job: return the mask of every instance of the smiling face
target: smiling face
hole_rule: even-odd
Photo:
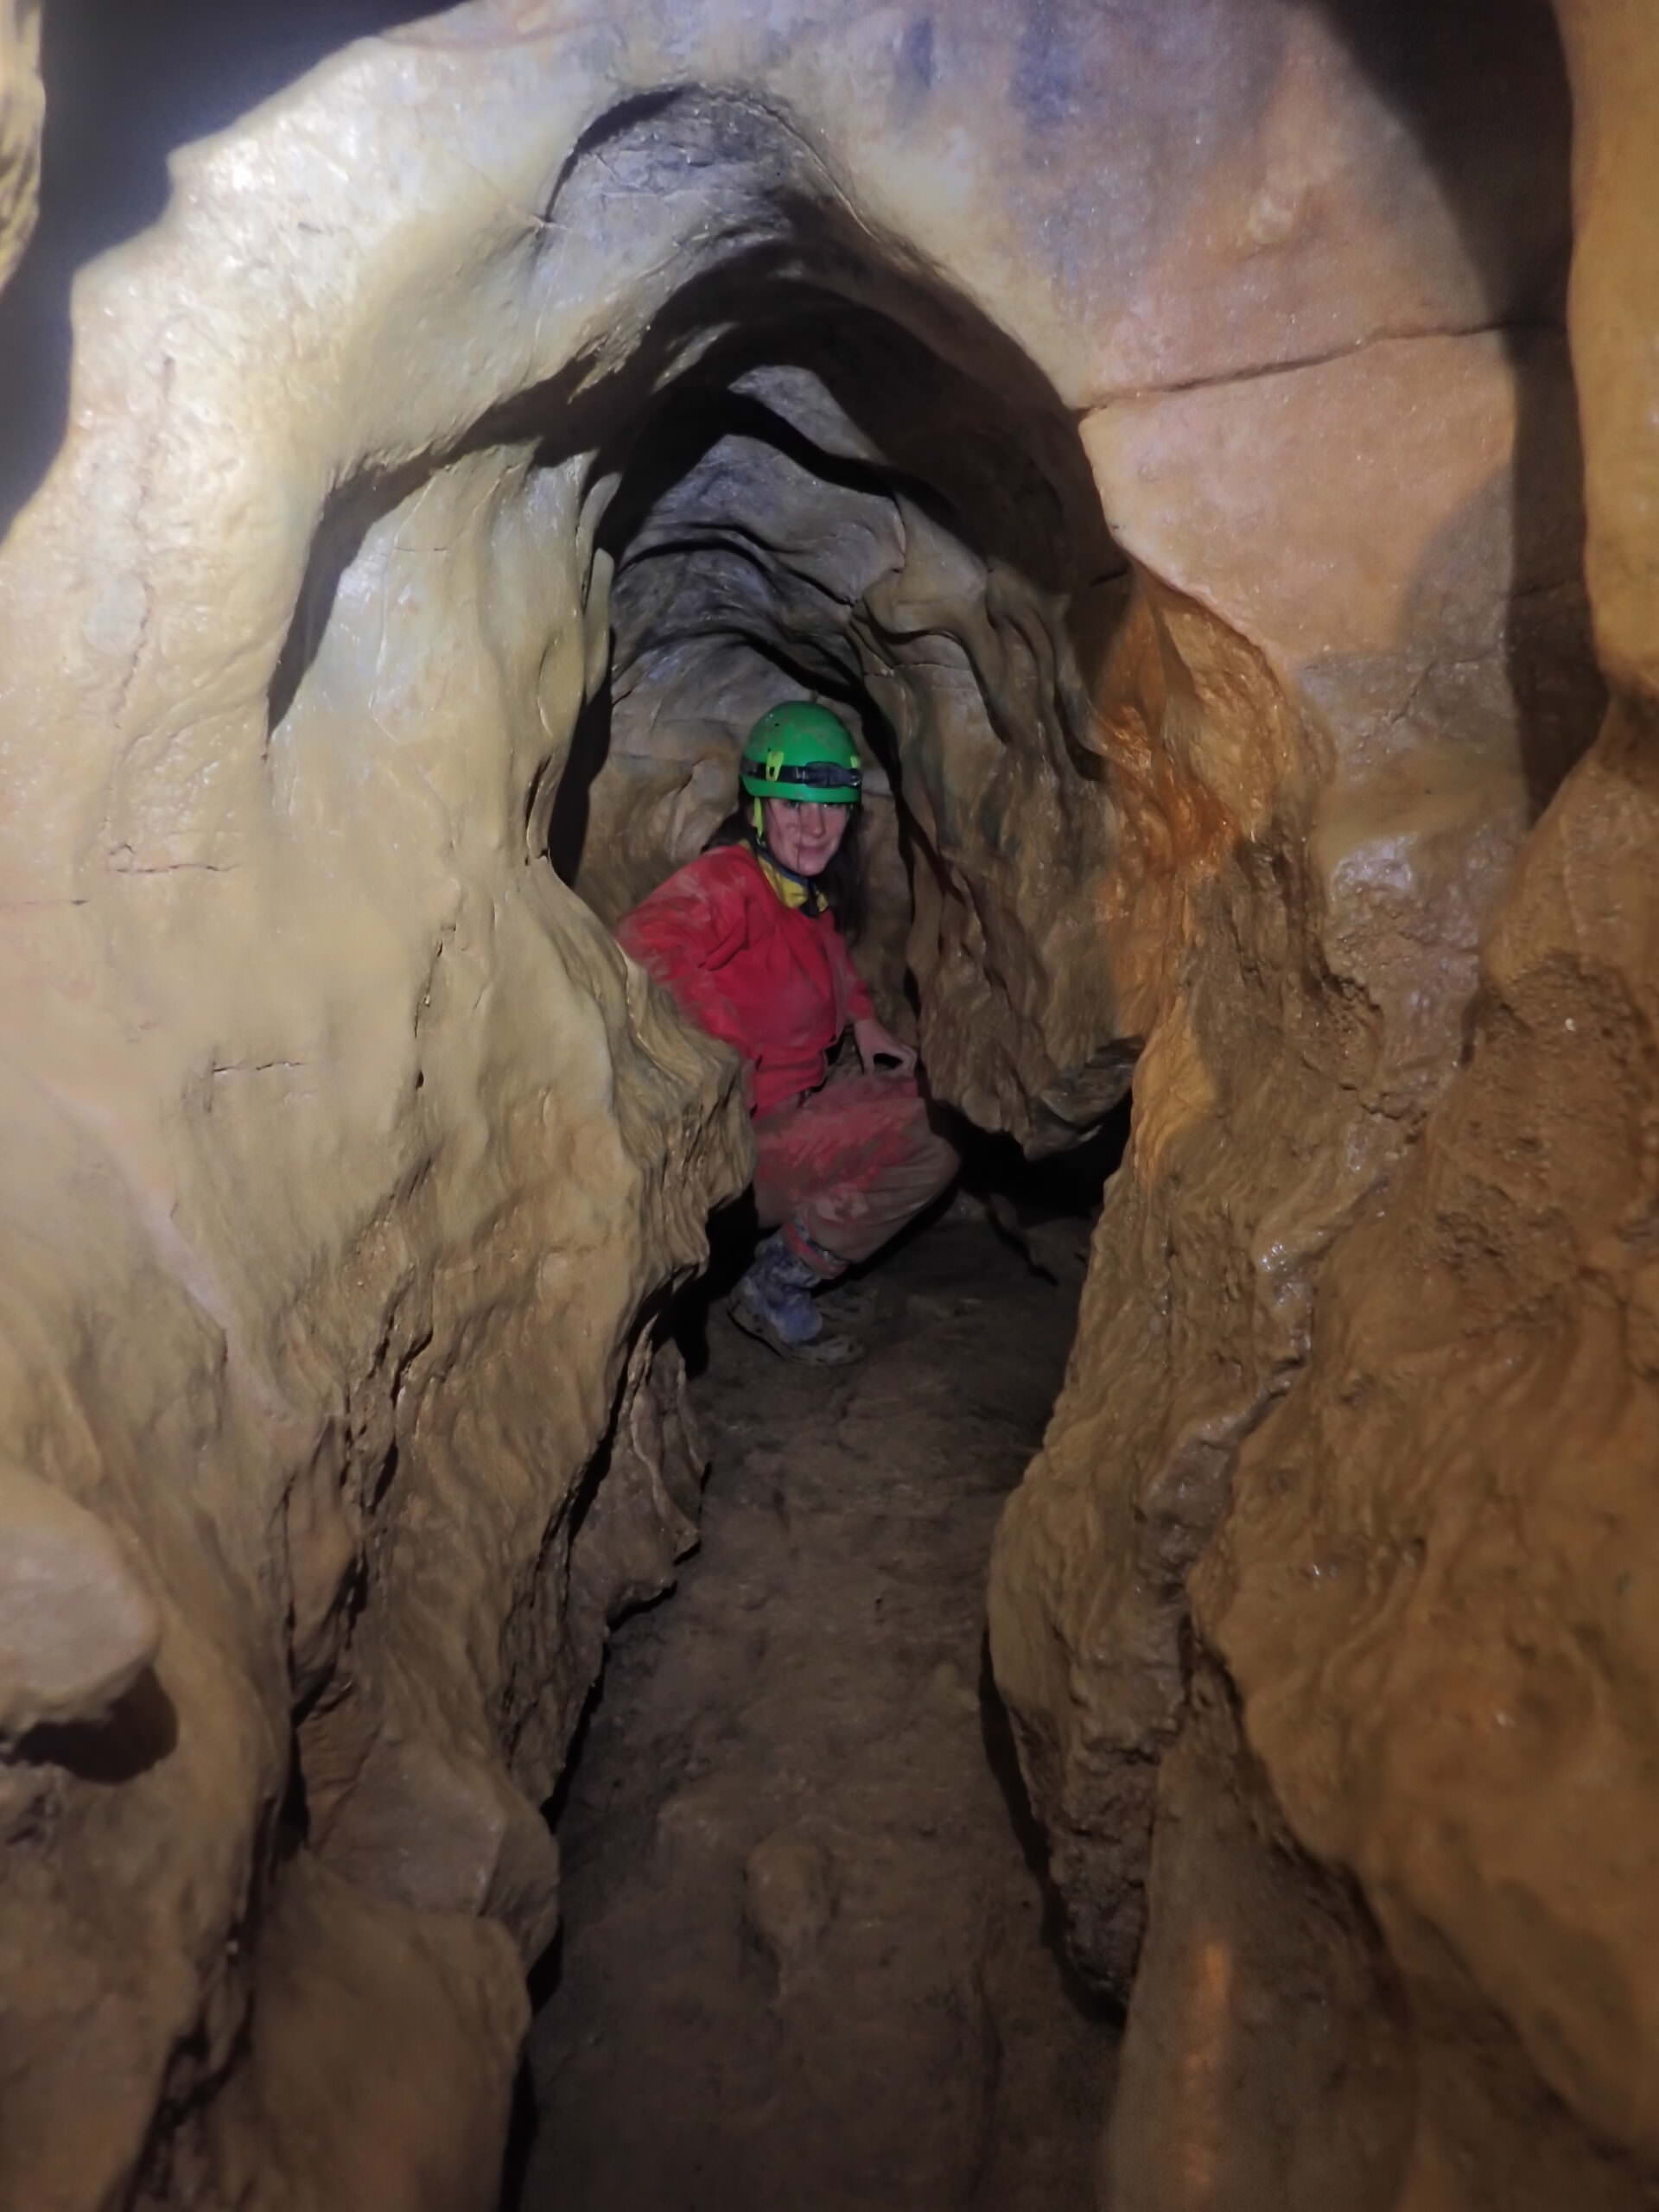
[[[810,879],[819,874],[838,849],[846,832],[853,808],[842,804],[768,798],[764,803],[765,833],[767,847],[775,858],[797,875]]]

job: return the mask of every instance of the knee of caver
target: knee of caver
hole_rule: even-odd
[[[961,1165],[960,1153],[950,1139],[935,1130],[931,1130],[928,1156],[941,1187],[955,1177]]]

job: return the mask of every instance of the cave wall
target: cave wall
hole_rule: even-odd
[[[37,207],[43,95],[38,68],[40,22],[38,0],[8,0],[0,11],[0,283],[11,273],[32,232]]]
[[[1659,2183],[1650,1842],[1655,1831],[1652,1637],[1640,1593],[1648,1568],[1656,1407],[1653,1270],[1656,917],[1647,856],[1655,828],[1651,344],[1655,261],[1636,209],[1652,192],[1653,153],[1644,128],[1659,69],[1650,22],[1628,7],[1561,9],[1574,98],[1575,252],[1570,326],[1585,413],[1590,593],[1612,698],[1605,727],[1533,832],[1486,933],[1464,1065],[1433,1112],[1390,1206],[1333,1256],[1307,1374],[1240,1455],[1232,1515],[1197,1582],[1203,1630],[1233,1672],[1250,1742],[1302,1847],[1352,1875],[1387,1942],[1401,2003],[1418,2046],[1419,2105],[1397,2201],[1513,2206],[1649,2203]]]
[[[785,315],[775,290],[766,318],[730,359],[714,353],[701,363],[675,453],[643,468],[651,499],[620,543],[613,598],[614,668],[608,755],[591,786],[588,840],[576,884],[602,915],[616,915],[694,852],[736,799],[736,757],[754,717],[779,699],[820,688],[842,708],[863,743],[872,800],[861,830],[871,849],[871,929],[856,952],[893,1018],[908,1025],[906,973],[918,998],[920,1040],[938,1090],[984,1126],[1011,1130],[1036,1149],[1069,1140],[1122,1096],[1133,1053],[1120,1043],[1113,972],[1097,956],[1097,921],[1116,859],[1118,815],[1106,790],[1071,602],[1078,579],[1123,598],[1128,567],[1103,530],[1083,447],[1030,370],[1004,394],[946,363],[892,317],[804,293]],[[981,326],[963,348],[977,368],[1005,341]]]
[[[546,308],[583,285],[550,264],[539,353],[532,269],[543,236],[485,170],[484,143],[520,132],[542,205],[577,125],[501,72],[470,147],[435,123],[455,108],[450,48],[351,55],[219,143],[182,157],[167,219],[82,276],[69,438],[0,560],[8,766],[6,1440],[9,1574],[47,1581],[67,1651],[8,1653],[7,1703],[3,2201],[492,2203],[531,1962],[556,1924],[557,1859],[542,1816],[617,1605],[660,1589],[691,1535],[700,1459],[651,1318],[665,1283],[701,1258],[709,1206],[747,1179],[749,1147],[726,1058],[674,1020],[537,857],[535,817],[604,639],[577,448],[531,462],[543,425],[473,426],[568,361],[587,334]],[[406,189],[342,226],[318,149],[341,137]],[[123,1670],[105,1650],[112,1600],[133,1616]]]
[[[1111,610],[1090,683],[1121,839],[1103,923],[1124,1033],[1144,1036],[1128,1159],[1108,1192],[1070,1374],[1046,1446],[1004,1520],[991,1577],[991,1641],[1081,1962],[1104,1985],[1127,1993],[1141,1949],[1160,1760],[1185,1724],[1192,1663],[1188,1574],[1227,1513],[1237,1450],[1304,1367],[1325,1256],[1385,1195],[1459,1060],[1481,930],[1538,808],[1594,732],[1602,699],[1586,634],[1573,389],[1558,315],[1568,245],[1567,92],[1553,27],[1542,10],[1230,13],[1260,106],[1205,88],[1205,185],[1140,301],[1164,351],[1096,396],[1079,423],[1112,533],[1135,565],[1128,607]]]
[[[1040,1147],[1088,1127],[1139,1058],[1134,1141],[1103,1215],[1065,1395],[998,1544],[993,1645],[1080,1964],[1127,1991],[1154,1904],[1129,2033],[1145,2114],[1181,2113],[1198,1990],[1225,2080],[1224,2030],[1287,1988],[1351,2025],[1351,2162],[1293,2118],[1334,2044],[1306,2032],[1225,2131],[1266,2177],[1400,2171],[1424,2023],[1460,2019],[1471,1970],[1378,1904],[1385,1851],[1338,1780],[1317,1803],[1262,1721],[1318,1643],[1261,1658],[1249,1593],[1306,1540],[1304,1518],[1252,1535],[1247,1471],[1281,1423],[1337,1512],[1313,1445],[1338,1256],[1404,1221],[1455,1101],[1478,942],[1532,823],[1600,713],[1582,594],[1575,398],[1560,328],[1568,114],[1543,8],[1311,5],[1283,0],[849,11],[831,40],[806,10],[641,5],[607,29],[511,0],[480,1],[348,50],[174,163],[166,213],[79,273],[63,444],[0,548],[11,1245],[1,1331],[7,1523],[56,1592],[63,1649],[5,1655],[0,1920],[17,1968],[5,2021],[0,2193],[33,2202],[489,2203],[523,2003],[521,1976],[556,1916],[556,1863],[540,1818],[617,1605],[662,1586],[692,1531],[698,1452],[652,1317],[748,1160],[728,1069],[620,959],[600,923],[723,801],[753,664],[635,697],[589,799],[614,882],[542,864],[569,749],[604,685],[614,560],[603,531],[643,423],[786,298],[844,305],[847,327],[785,391],[760,346],[748,392],[810,442],[876,467],[890,558],[861,572],[836,512],[830,617],[779,601],[777,622],[857,682],[912,849],[908,960],[939,1095]],[[1630,716],[1645,554],[1592,502],[1598,620]],[[735,472],[736,519],[768,524],[774,580],[814,536],[770,448]],[[1230,1897],[1255,1973],[1220,1980],[1192,1899]],[[1108,2146],[1109,2187],[1154,2189],[1157,2126]],[[1580,262],[1574,335],[1605,327],[1583,300],[1638,236]],[[1554,802],[1527,856],[1599,772],[1593,754]],[[1609,418],[1641,401],[1608,346]],[[1590,469],[1635,500],[1591,420]],[[1521,1998],[1479,1991],[1516,2037]]]
[[[1119,1562],[1082,1596],[1066,1688],[1087,1701],[1103,1656],[1118,1691],[1054,1787],[1067,1817],[1103,1820],[1115,1796],[1152,1834],[1151,1870],[1108,1862],[1107,1916],[1084,1928],[1107,1973],[1135,1973],[1117,2113],[1103,2152],[1102,2197],[1120,2212],[1156,2205],[1631,2207],[1653,2202],[1652,1644],[1640,1607],[1656,1422],[1650,1345],[1654,922],[1642,854],[1652,833],[1651,461],[1651,247],[1625,211],[1646,201],[1652,159],[1636,118],[1654,93],[1652,30],[1629,8],[1562,8],[1575,111],[1572,352],[1583,404],[1594,634],[1613,695],[1604,728],[1548,802],[1464,944],[1479,949],[1471,991],[1444,1001],[1455,1042],[1408,1094],[1404,1160],[1343,1219],[1288,1360],[1237,1430],[1201,1430],[1118,1510]],[[1030,1497],[1010,1517],[1001,1575],[1019,1569],[1022,1526],[1058,1479],[1085,1486],[1064,1404]],[[1554,723],[1559,673],[1526,651],[1510,660],[1530,725]],[[1109,1450],[1116,1421],[1082,1370],[1084,1325],[1071,1401]],[[1102,1901],[1083,1866],[1122,1847],[1122,1829],[1070,1847],[1085,1916]],[[1417,957],[1459,941],[1441,907]],[[1088,1491],[1093,1510],[1128,1486],[1108,1472]],[[1565,575],[1565,540],[1538,582],[1551,596]],[[1286,1213],[1255,1266],[1276,1273]]]

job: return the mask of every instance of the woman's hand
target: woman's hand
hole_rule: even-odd
[[[918,1060],[916,1049],[899,1041],[881,1022],[872,1016],[853,1022],[855,1043],[867,1074],[913,1075]],[[897,1065],[878,1065],[878,1058],[890,1060]]]

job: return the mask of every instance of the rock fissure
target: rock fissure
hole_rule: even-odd
[[[1475,321],[1464,325],[1440,327],[1382,327],[1326,351],[1262,362],[1206,374],[1194,378],[1106,390],[1071,410],[1072,420],[1081,428],[1094,415],[1118,405],[1233,386],[1321,367],[1347,360],[1374,347],[1462,340],[1491,335],[1522,337],[1554,336],[1560,331],[1559,321],[1532,317]]]

